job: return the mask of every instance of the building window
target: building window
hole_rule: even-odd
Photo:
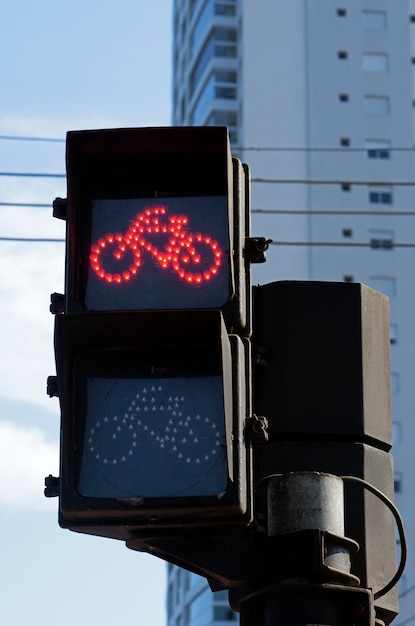
[[[364,71],[375,72],[386,72],[389,67],[389,59],[387,54],[381,53],[363,53],[362,60],[362,68]]]
[[[231,609],[229,605],[228,595],[228,591],[218,591],[220,592],[215,592],[213,597],[214,605],[213,609],[214,621],[223,622],[223,621],[230,622],[238,621],[238,614]]]
[[[397,493],[401,493],[403,485],[402,484],[402,473],[400,472],[395,472],[394,477],[394,492]]]
[[[226,58],[236,58],[237,54],[237,31],[233,28],[227,28],[215,27],[210,34],[199,55],[192,71],[190,84],[192,92],[194,91],[210,61],[215,57]],[[195,47],[198,40],[195,37]]]
[[[379,159],[389,159],[390,157],[390,151],[386,149],[378,149],[372,148],[367,150],[367,154],[368,158]]]
[[[385,30],[387,27],[387,17],[385,11],[380,11],[362,10],[362,25],[364,29],[371,30]]]
[[[339,59],[344,60],[348,58],[348,52],[346,51],[338,51],[337,55]]]
[[[349,101],[349,95],[345,93],[340,93],[338,97],[340,102],[345,102]]]
[[[384,249],[389,250],[393,249],[394,235],[393,231],[379,230],[370,230],[369,235],[370,245],[372,249]]]
[[[342,183],[341,188],[341,190],[347,192],[351,191],[351,184],[349,183]]]
[[[389,97],[383,96],[377,96],[367,95],[364,99],[364,113],[374,116],[378,116],[389,115],[390,111],[390,101]]]
[[[347,14],[347,10],[344,8],[338,8],[337,11],[337,15],[340,17],[345,17]]]
[[[398,342],[398,328],[396,324],[391,324],[390,327],[390,344],[392,345],[396,345]]]
[[[237,126],[237,113],[233,111],[213,111],[207,120],[206,125],[211,126],[221,125],[226,126]]]
[[[365,143],[366,153],[367,157],[371,159],[389,159],[391,155],[390,148],[390,142],[383,140],[367,140]]]
[[[214,606],[214,621],[235,621],[237,618],[237,614],[233,612],[229,605],[225,605],[221,606]]]
[[[212,621],[213,613],[212,591],[208,588],[204,588],[192,601],[189,606],[189,620],[191,624],[195,624],[208,625]]]
[[[232,16],[236,15],[236,6],[231,4],[229,4],[215,3],[215,13],[216,15],[227,16]]]
[[[400,378],[399,373],[391,373],[391,391],[392,395],[398,395],[400,391]]]
[[[392,440],[394,445],[399,444],[402,442],[402,437],[401,426],[400,422],[393,421],[392,424]]]
[[[343,138],[340,138],[340,145],[344,147],[346,147],[350,146],[350,138],[345,137],[341,137]]]
[[[232,84],[237,82],[237,72],[234,70],[216,70],[215,73],[215,77],[217,82],[228,83],[232,83]]]
[[[342,230],[342,235],[345,237],[352,237],[353,235],[353,230],[348,228],[346,228]]]
[[[229,128],[229,137],[230,141],[233,146],[237,146],[238,144],[238,135],[237,131],[231,130]]]
[[[369,189],[369,203],[374,204],[392,204],[393,200],[392,189],[385,187],[381,187],[377,188]]]
[[[343,277],[343,281],[349,283],[353,282],[354,281],[354,277],[351,275],[344,275]]]
[[[226,83],[219,82],[220,79],[225,79],[234,76],[226,76],[229,75],[236,75],[236,72],[214,71],[210,75],[200,92],[192,111],[191,119],[192,125],[202,125],[205,123],[205,119],[211,108],[213,101],[216,99],[235,100],[237,95],[237,90],[235,84],[230,85]]]
[[[368,282],[369,286],[385,295],[390,298],[396,297],[396,280],[394,277],[382,276],[371,276]]]

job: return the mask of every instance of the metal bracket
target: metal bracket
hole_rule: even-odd
[[[61,314],[65,312],[65,298],[64,294],[56,293],[56,292],[51,294],[50,298],[51,302],[50,307],[50,312],[53,314]]]
[[[47,379],[47,394],[51,397],[59,397],[58,384],[57,376],[49,376]]]
[[[67,209],[68,203],[66,198],[64,198],[56,197],[52,204],[53,208],[53,217],[64,220],[68,219],[67,218]]]
[[[266,256],[265,252],[268,250],[270,242],[271,244],[273,239],[267,239],[264,237],[251,237],[245,239],[245,245],[246,255],[248,259],[251,263],[262,263],[266,261]]]
[[[266,417],[254,415],[245,419],[245,425],[244,434],[246,439],[252,443],[257,444],[266,443],[268,440],[268,421]]]
[[[45,477],[45,486],[44,495],[47,497],[55,497],[59,496],[60,492],[59,487],[60,481],[59,477],[55,477],[50,474],[48,477]]]

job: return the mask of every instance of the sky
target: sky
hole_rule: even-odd
[[[58,499],[43,497],[44,476],[59,474],[59,401],[46,395],[46,378],[55,373],[53,345],[53,316],[49,313],[50,293],[64,291],[64,242],[11,241],[6,238],[65,238],[65,223],[52,217],[51,203],[56,196],[66,197],[66,179],[21,174],[65,174],[65,135],[68,130],[120,127],[165,126],[170,124],[171,26],[171,0],[0,0],[2,15],[0,26],[0,306],[2,321],[0,325],[0,590],[0,623],[16,626],[87,625],[107,626],[111,624],[161,626],[165,623],[165,563],[151,556],[127,550],[123,542],[84,535],[59,528],[57,520]],[[45,204],[47,207],[21,206],[17,204]],[[59,141],[34,141],[38,138]]]

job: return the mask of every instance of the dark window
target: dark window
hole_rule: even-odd
[[[389,159],[390,157],[390,150],[385,148],[378,148],[376,149],[372,148],[367,150],[367,154],[368,158],[379,159]]]
[[[338,58],[343,60],[348,58],[348,52],[346,51],[338,51]]]
[[[397,493],[401,493],[402,491],[402,476],[400,473],[396,473],[394,477],[394,492]]]
[[[354,281],[354,277],[351,275],[344,275],[343,277],[343,281],[346,282],[352,282]]]
[[[370,244],[371,248],[376,249],[386,249],[391,250],[393,247],[393,241],[390,239],[373,238],[370,240]]]
[[[381,204],[392,204],[392,193],[388,191],[370,191],[369,194],[369,201],[370,203]]]
[[[351,186],[350,183],[342,183],[341,187],[342,191],[349,191],[351,190]]]
[[[345,93],[341,93],[340,95],[339,93],[339,100],[342,102],[347,102],[349,99],[349,95]]]
[[[352,237],[353,235],[353,230],[348,228],[346,228],[342,230],[342,233],[344,237]]]
[[[340,145],[345,147],[350,146],[350,139],[345,137],[341,138],[340,139]]]
[[[338,8],[337,11],[337,15],[340,17],[345,17],[347,13],[347,10],[344,8]]]

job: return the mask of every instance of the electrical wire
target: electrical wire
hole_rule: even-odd
[[[378,246],[371,243],[358,242],[354,243],[334,242],[303,242],[281,241],[271,241],[269,245],[280,246],[292,246],[335,247],[352,247],[371,248],[377,250],[385,250],[389,251],[395,248],[415,248],[415,243],[391,243],[387,245],[380,245]],[[34,238],[16,237],[0,236],[0,241],[29,242],[65,242],[65,238]]]
[[[319,242],[279,241],[272,240],[269,245],[280,246],[302,246],[341,247],[362,247],[376,249],[376,250],[385,249],[389,251],[394,248],[415,248],[415,243],[403,243],[387,242],[387,245],[375,245],[369,242],[368,243],[362,242]]]
[[[242,151],[263,152],[301,152],[305,153],[312,152],[338,152],[343,153],[352,152],[367,152],[370,150],[380,150],[388,152],[415,152],[415,147],[407,146],[409,147],[393,147],[391,146],[375,148],[377,147],[353,147],[349,146],[339,147],[296,147],[280,146],[282,147],[272,146],[269,147],[265,146],[261,147],[249,146],[248,147],[242,146],[233,146],[234,150]]]
[[[358,484],[369,491],[384,503],[389,509],[394,516],[400,540],[401,548],[401,555],[399,565],[392,579],[380,590],[373,594],[375,600],[383,596],[395,586],[401,577],[405,568],[407,557],[407,544],[405,530],[402,518],[397,508],[394,504],[385,494],[368,482],[360,478],[353,476],[341,476],[342,480],[348,482],[353,482]]]
[[[52,203],[48,203],[18,202],[0,202],[0,206],[22,207],[45,208],[52,208]]]
[[[315,215],[334,216],[415,216],[415,211],[394,211],[356,210],[301,210],[279,209],[264,209],[259,208],[251,210],[251,214],[266,215],[306,215],[311,216]],[[0,206],[46,208],[52,208],[52,202],[45,203],[0,201]]]
[[[359,485],[373,494],[389,509],[394,517],[400,540],[401,548],[400,562],[395,573],[389,582],[381,589],[374,593],[375,600],[383,596],[397,584],[402,575],[405,568],[407,557],[407,543],[405,530],[402,518],[397,508],[394,504],[384,493],[362,478],[348,475],[341,475],[340,477],[344,482],[355,483]],[[270,479],[282,476],[282,474],[270,474],[255,482],[254,490],[257,491],[267,485]],[[398,626],[403,626],[403,622]]]
[[[24,136],[4,135],[0,135],[0,140],[24,141],[39,142],[43,142],[64,143],[66,140],[63,138],[56,138],[38,137]]]
[[[341,180],[307,179],[287,179],[265,178],[257,177],[255,178],[251,178],[251,182],[260,183],[285,184],[314,185],[332,185],[365,186],[388,187],[410,187],[415,186],[415,181],[367,181],[349,180],[345,179]]]
[[[336,210],[302,210],[268,209],[256,209],[251,209],[251,214],[282,215],[307,215],[311,216],[316,215],[329,215],[333,216],[340,215],[346,215],[350,216],[357,215],[361,216],[365,215],[372,216],[415,216],[415,211],[382,211],[368,210],[364,211]]]
[[[55,242],[59,243],[67,241],[63,238],[40,238],[10,237],[0,236],[0,241],[17,242],[25,242],[48,243],[55,243]]]
[[[344,180],[304,179],[290,179],[262,178],[258,177],[250,179],[254,183],[289,184],[302,185],[336,185],[386,187],[415,187],[415,181],[373,181]],[[22,172],[16,172],[0,171],[0,177],[20,177],[43,178],[66,178],[66,174],[62,173]]]
[[[20,177],[43,178],[66,178],[66,174],[52,173],[41,173],[21,172],[0,172],[0,177]]]
[[[389,146],[376,148],[344,146],[330,147],[322,147],[266,146],[233,146],[233,150],[245,151],[268,152],[323,152],[366,152],[372,149],[377,149],[384,150],[388,152],[415,152],[415,147],[409,146],[396,146],[398,147]],[[49,142],[64,143],[66,139],[60,138],[28,136],[6,135],[0,135],[0,140],[24,141],[43,142]]]

